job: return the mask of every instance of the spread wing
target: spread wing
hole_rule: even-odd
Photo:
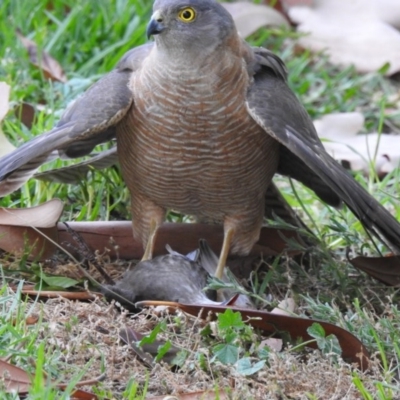
[[[22,186],[34,173],[39,166],[61,155],[69,157],[79,157],[89,154],[97,144],[106,142],[115,137],[115,126],[126,114],[133,102],[132,94],[128,87],[128,83],[132,73],[140,67],[142,61],[150,51],[153,45],[149,44],[134,49],[126,53],[115,69],[92,86],[66,110],[61,119],[54,129],[35,138],[0,159],[0,197],[8,194]]]
[[[324,200],[333,205],[339,199],[347,205],[362,223],[367,230],[378,237],[382,236],[385,242],[389,242],[395,249],[400,250],[400,224],[384,207],[360,186],[347,171],[326,152],[307,113],[288,86],[286,82],[286,74],[284,64],[277,56],[265,49],[254,49],[256,64],[254,68],[254,80],[248,92],[247,99],[247,107],[249,112],[254,119],[264,130],[281,144],[281,157],[278,172],[288,175],[300,181],[312,189]]]

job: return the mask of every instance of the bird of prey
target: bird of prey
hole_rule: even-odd
[[[130,191],[132,202],[133,234],[143,242],[146,260],[151,258],[156,231],[164,219],[167,209],[174,209],[196,217],[201,221],[218,221],[224,225],[224,239],[216,276],[221,276],[228,253],[247,254],[258,238],[264,215],[264,197],[275,172],[292,177],[312,189],[325,202],[336,207],[345,202],[368,231],[396,249],[400,249],[400,225],[391,214],[370,195],[324,150],[309,116],[287,84],[287,72],[284,64],[278,56],[263,48],[252,47],[240,38],[231,15],[215,0],[155,0],[146,35],[154,37],[155,41],[133,49],[126,54],[113,71],[106,75],[84,93],[64,114],[55,128],[25,144],[0,160],[0,196],[21,186],[41,164],[54,157],[56,151],[62,156],[79,157],[90,153],[95,146],[116,137],[119,159],[124,179]]]

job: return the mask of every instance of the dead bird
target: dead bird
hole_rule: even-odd
[[[205,240],[201,240],[198,249],[187,255],[180,254],[167,247],[169,254],[159,256],[149,260],[139,262],[135,267],[125,272],[120,280],[113,285],[103,285],[102,292],[108,300],[116,300],[124,307],[131,311],[136,311],[135,303],[146,300],[170,301],[188,304],[219,304],[228,302],[237,292],[231,289],[220,289],[217,303],[217,292],[213,290],[204,290],[211,276],[215,274],[218,262],[218,258]],[[249,297],[240,294],[235,302],[235,306],[253,307]],[[224,282],[229,283],[230,279],[225,271],[223,278]]]

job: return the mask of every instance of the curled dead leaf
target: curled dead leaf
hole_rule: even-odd
[[[20,393],[27,393],[31,385],[31,379],[29,375],[22,369],[7,362],[0,359],[0,375],[5,387],[6,392],[9,393],[15,392]]]
[[[368,257],[360,256],[349,260],[350,263],[356,268],[364,272],[373,277],[379,281],[389,286],[400,287],[400,256],[380,257]]]
[[[299,338],[306,343],[307,346],[317,348],[317,344],[309,334],[307,330],[315,323],[321,324],[327,336],[332,334],[338,339],[342,352],[343,359],[351,362],[357,364],[360,369],[364,371],[369,369],[370,363],[370,359],[368,351],[361,341],[349,332],[342,328],[327,322],[284,315],[278,315],[265,311],[255,310],[233,307],[229,307],[232,311],[240,313],[243,321],[245,321],[255,328],[262,330],[267,335],[280,336],[282,332],[287,332],[294,340]],[[183,304],[171,302],[143,301],[136,303],[136,307],[156,306],[163,305],[179,309],[186,313],[204,319],[208,319],[211,315],[214,319],[218,313],[223,313],[228,307],[220,305],[203,305]]]
[[[364,128],[364,117],[361,113],[355,112],[349,113],[336,113],[325,115],[320,120],[313,121],[319,136],[323,141],[324,146],[329,153],[336,159],[349,166],[352,171],[361,171],[368,176],[370,170],[372,161],[374,161],[374,166],[378,176],[383,176],[392,171],[400,166],[400,137],[396,135],[372,133],[366,134],[358,134]]]
[[[299,39],[300,46],[315,52],[325,51],[329,56],[332,63],[345,66],[354,65],[359,72],[370,72],[377,71],[386,64],[390,64],[385,74],[390,75],[400,71],[400,33],[394,27],[383,21],[379,10],[384,8],[381,3],[375,0],[359,0],[353,1],[339,0],[314,0],[312,7],[298,6],[291,7],[288,11],[290,18],[298,25],[297,30],[306,34]],[[390,4],[398,9],[398,5],[393,2]]]
[[[22,396],[27,395],[31,386],[32,379],[24,370],[0,359],[0,376],[2,380],[2,384],[4,383],[6,393],[17,393]],[[92,393],[80,390],[75,390],[69,398],[78,400],[97,400],[98,396]],[[58,384],[57,387],[64,390],[67,385],[63,384]],[[76,386],[86,383],[87,382],[78,382]],[[95,383],[92,380],[91,383]]]
[[[49,54],[44,51],[40,51],[36,43],[22,35],[22,34],[18,29],[16,33],[21,42],[26,49],[27,49],[31,63],[40,68],[43,72],[45,77],[54,81],[64,82],[63,83],[67,82],[67,78],[60,64],[53,58]]]
[[[223,400],[227,400],[231,398],[228,393],[223,390],[217,391],[200,391],[188,393],[184,393],[170,396],[171,395],[164,395],[152,397],[147,397],[147,400],[213,400],[218,399]]]
[[[106,248],[111,250],[110,257],[119,257],[123,259],[140,259],[143,255],[143,247],[141,243],[133,238],[131,222],[127,221],[114,221],[102,222],[97,221],[93,222],[68,222],[70,228],[79,233],[91,250],[101,252]],[[168,243],[173,249],[182,254],[186,254],[197,248],[200,239],[206,239],[213,251],[218,253],[222,245],[223,235],[223,230],[221,226],[204,224],[191,224],[165,223],[158,229],[154,251],[154,256],[165,254],[165,247]],[[260,238],[256,245],[252,248],[251,255],[263,254],[264,256],[281,254],[287,247],[286,238],[302,242],[295,230],[290,230],[262,227]],[[74,243],[72,238],[63,224],[58,224],[60,243]],[[302,252],[288,249],[288,253],[291,257]],[[112,237],[112,243],[109,242]]]
[[[20,104],[14,109],[14,113],[17,118],[29,129],[32,127],[35,116],[35,108],[30,104],[24,102]]]
[[[54,243],[58,243],[58,235],[57,222],[61,215],[63,208],[63,204],[59,199],[54,199],[37,207],[18,209],[4,208],[0,208],[0,249],[13,254],[20,253],[26,249],[30,249],[29,259],[34,259],[38,257],[45,259],[51,257],[55,252],[57,248]]]

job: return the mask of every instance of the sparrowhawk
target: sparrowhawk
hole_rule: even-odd
[[[280,58],[266,49],[252,47],[240,38],[231,15],[215,0],[156,0],[147,30],[148,36],[154,36],[154,42],[133,49],[124,56],[115,69],[97,82],[69,107],[53,130],[35,138],[0,160],[0,195],[4,195],[21,186],[41,164],[54,157],[55,151],[67,157],[79,157],[90,153],[95,146],[116,137],[120,164],[125,181],[131,193],[133,230],[146,249],[144,258],[151,258],[156,229],[162,224],[167,209],[174,209],[205,220],[220,221],[224,227],[224,241],[219,262],[219,277],[229,251],[239,254],[247,254],[258,239],[264,215],[264,196],[275,172],[295,178],[313,190],[325,202],[337,207],[343,200],[367,229],[394,247],[400,249],[400,224],[370,195],[325,151],[308,114],[288,86],[286,68]]]

